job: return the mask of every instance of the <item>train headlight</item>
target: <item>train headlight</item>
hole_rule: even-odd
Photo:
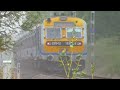
[[[51,22],[51,18],[47,18],[47,22],[51,23],[49,22]]]
[[[77,42],[77,45],[80,46],[82,45],[82,42]]]
[[[49,46],[51,45],[51,42],[46,42],[46,45]]]

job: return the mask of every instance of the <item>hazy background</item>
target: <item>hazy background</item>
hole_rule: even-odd
[[[95,22],[95,61],[94,59],[95,65],[95,74],[101,76],[113,77],[118,78],[116,77],[120,78],[120,24],[119,26],[120,20],[120,11],[96,11]],[[49,11],[30,11],[25,13],[27,18],[23,20],[20,27],[22,28],[20,29],[14,29],[19,31],[18,32],[18,33],[12,35],[14,39],[19,38],[19,36],[26,32],[27,31],[31,30],[33,27],[41,23],[42,23],[43,19],[51,16]],[[90,73],[90,66],[89,62],[90,52],[90,42],[89,44],[90,38],[90,11],[77,11],[77,17],[82,18],[87,22],[88,26],[88,59],[86,61],[87,63],[85,72]],[[69,11],[64,12],[69,14],[67,15],[69,15],[70,11]],[[22,31],[22,33],[20,35],[19,33],[21,29]],[[5,56],[1,56],[4,57],[5,59]],[[3,30],[4,29],[0,29],[1,30]],[[7,56],[6,56],[7,58],[9,57]],[[1,58],[0,61],[2,60]]]

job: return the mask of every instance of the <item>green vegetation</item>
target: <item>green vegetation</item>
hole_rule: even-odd
[[[3,69],[4,68],[0,67],[0,79],[4,78],[3,77]]]
[[[64,54],[62,53],[63,54],[58,57],[60,57],[59,60],[60,66],[63,67],[63,68],[65,72],[66,78],[71,79],[76,79],[78,77],[83,77],[87,74],[85,72],[81,71],[79,71],[81,65],[80,62],[82,58],[82,57],[81,53],[79,56],[80,58],[74,62],[75,63],[75,67],[73,69],[72,65],[73,67],[73,62],[71,61],[73,61],[72,58],[72,54],[71,52],[71,57],[68,59],[66,55],[65,56],[65,52]],[[72,72],[72,76],[71,74]],[[64,59],[63,60],[63,58],[64,58]]]
[[[48,16],[49,18],[49,12],[45,11],[26,11],[26,18],[27,19],[23,20],[23,24],[21,26],[22,29],[26,31],[31,31],[34,29],[31,29],[37,25],[39,25],[43,23],[43,20],[47,18]]]
[[[22,28],[20,26],[20,21],[22,16],[24,15],[23,12],[15,11],[0,11],[0,52],[11,49],[13,45],[14,42],[13,42],[12,38],[13,34],[17,33],[17,29],[18,29]]]
[[[66,49],[65,49],[60,53],[59,58],[59,60],[58,60],[60,64],[60,66],[62,66],[65,72],[66,77],[70,79],[76,79],[78,77],[82,77],[86,75],[86,73],[82,71],[79,71],[82,65],[81,66],[82,55],[80,52],[77,57],[78,57],[76,61],[73,62],[72,55],[73,57],[73,52],[71,52],[71,54],[70,58],[67,58],[66,53]],[[75,39],[77,42],[75,35],[75,31],[72,31],[73,36],[71,41],[69,41],[70,43],[70,48],[71,50],[74,46],[74,44],[73,40]],[[92,79],[94,75],[94,70],[93,67],[91,73],[92,71]],[[75,63],[74,69],[73,66],[74,64],[72,63]],[[72,72],[72,76],[71,74]]]
[[[102,38],[96,41],[95,48],[95,62],[94,60],[95,66],[95,75],[100,76],[110,77],[114,77],[114,75],[120,76],[120,54],[119,56],[120,52],[120,43],[117,41],[119,41],[118,37],[114,37],[110,38]],[[89,72],[90,75],[89,69],[90,71],[89,67],[90,69],[89,59],[90,55],[88,55],[87,63],[86,67],[87,65],[86,71]],[[89,47],[91,46],[88,46],[88,54],[90,54]]]

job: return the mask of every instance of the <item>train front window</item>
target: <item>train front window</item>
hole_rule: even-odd
[[[46,31],[46,37],[52,39],[57,38],[61,38],[61,29],[59,28],[47,28]]]
[[[82,36],[82,29],[78,27],[74,28],[69,28],[65,29],[67,30],[67,38],[72,38],[74,36],[77,38],[81,38]]]

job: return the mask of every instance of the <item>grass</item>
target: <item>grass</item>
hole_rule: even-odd
[[[3,70],[1,66],[0,68],[0,79],[4,78],[3,77]]]
[[[109,75],[110,77],[114,77],[116,74],[119,78],[120,76],[120,44],[118,40],[117,41],[117,37],[112,37],[114,38],[102,38],[96,41],[95,46],[95,62],[94,60],[95,64],[95,75],[103,76],[107,76]],[[89,62],[90,52],[90,48],[89,48],[90,46],[88,45],[88,56],[87,63],[86,68],[87,66],[86,70],[89,74],[90,73],[89,70],[90,67]]]
[[[15,74],[14,69],[15,68],[11,68],[11,72],[12,76],[11,79],[16,79],[14,72]],[[3,69],[4,68],[0,67],[0,79],[3,79]]]

